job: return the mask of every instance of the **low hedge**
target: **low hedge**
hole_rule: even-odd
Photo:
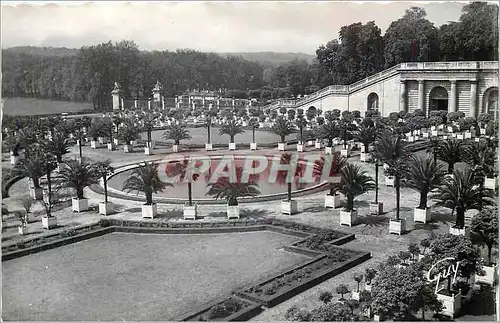
[[[242,299],[236,296],[232,296],[228,298],[224,297],[218,300],[188,313],[175,320],[176,321],[246,321],[260,313],[262,310],[261,305],[245,299]]]

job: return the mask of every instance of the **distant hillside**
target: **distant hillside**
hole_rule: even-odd
[[[270,52],[235,52],[231,53],[220,53],[218,54],[225,57],[230,56],[240,56],[247,60],[259,62],[267,67],[275,67],[283,63],[291,61],[297,59],[304,59],[310,63],[315,57],[315,55],[303,53],[292,53]]]
[[[49,56],[60,56],[58,57],[77,55],[78,49],[69,48],[61,47],[47,47],[25,46],[21,46],[17,47],[13,47],[2,50],[7,51],[13,53],[30,54],[34,55]]]

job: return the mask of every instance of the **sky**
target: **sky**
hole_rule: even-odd
[[[104,2],[95,3],[75,1],[46,4],[38,2],[21,4],[17,1],[2,1],[1,24],[2,48],[17,46],[44,46],[78,48],[109,41],[132,40],[143,50],[173,50],[184,48],[214,52],[256,52],[261,51],[314,53],[319,46],[337,38],[340,27],[357,22],[375,21],[384,33],[391,22],[400,18],[409,7],[416,5],[424,8],[427,13],[427,18],[437,26],[459,19],[464,2],[307,2],[167,2]]]

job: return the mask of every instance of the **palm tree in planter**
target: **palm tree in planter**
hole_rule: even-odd
[[[119,130],[118,134],[118,138],[124,142],[124,152],[129,153],[133,151],[133,141],[137,140],[139,137],[140,130],[139,129],[132,121],[128,121],[124,123],[124,124]]]
[[[270,130],[274,133],[280,136],[280,141],[278,144],[278,150],[281,151],[285,151],[286,147],[286,136],[290,135],[294,133],[295,133],[295,128],[294,124],[290,121],[282,117],[278,117],[275,122],[275,123]]]
[[[72,200],[72,208],[73,212],[80,212],[89,210],[88,201],[84,196],[84,188],[98,182],[98,176],[96,173],[95,167],[93,162],[84,158],[82,159],[71,159],[66,161],[59,173],[63,183],[68,187],[75,189],[77,195]]]
[[[347,163],[347,157],[341,156],[340,152],[336,152],[326,158],[322,157],[314,163],[313,170],[313,176],[321,178],[339,176],[342,170]],[[329,190],[325,195],[325,208],[336,208],[340,206],[340,196],[338,193],[338,187],[334,185],[336,183],[330,183]],[[325,164],[328,162],[330,164]]]
[[[441,139],[439,139],[439,138],[435,136],[430,138],[427,144],[427,152],[432,154],[434,162],[435,163],[437,163],[438,154],[440,147],[441,143]]]
[[[282,213],[290,215],[297,213],[298,209],[297,201],[292,200],[292,183],[303,175],[305,171],[305,165],[303,160],[298,159],[292,160],[292,154],[287,153],[281,154],[280,164],[285,165],[295,164],[295,171],[290,177],[287,171],[278,171],[276,178],[278,182],[287,184],[287,199],[281,201],[281,205]],[[295,154],[293,157],[298,157]]]
[[[95,172],[98,177],[102,179],[102,181],[104,192],[104,198],[105,196],[104,202],[99,202],[99,213],[102,215],[106,215],[111,214],[114,210],[114,203],[108,202],[108,198],[107,183],[109,176],[114,173],[114,169],[111,165],[111,160],[107,160],[102,162],[97,162],[95,165]]]
[[[227,201],[227,215],[228,219],[240,217],[240,211],[238,203],[238,199],[242,197],[253,197],[259,195],[260,191],[257,183],[250,178],[247,182],[242,182],[241,180],[243,173],[243,167],[236,167],[235,171],[236,177],[236,182],[232,182],[228,177],[219,177],[215,183],[208,184],[209,190],[207,193],[208,196],[212,196],[216,199],[223,199]]]
[[[206,150],[208,151],[212,151],[213,149],[213,147],[211,141],[211,131],[212,121],[213,117],[217,116],[217,111],[213,110],[209,110],[205,119],[207,131],[207,142],[205,145]]]
[[[118,136],[120,124],[121,125],[124,121],[124,119],[120,114],[116,114],[116,113],[110,118],[112,119],[112,123],[114,130],[114,131]],[[119,139],[117,136],[114,140],[114,144],[117,146],[119,143]]]
[[[25,158],[21,159],[13,168],[13,173],[15,176],[28,177],[30,181],[29,188],[30,196],[35,200],[41,200],[43,196],[43,191],[40,185],[40,179],[45,173],[44,169],[43,153],[38,145],[33,145],[25,150]]]
[[[153,201],[153,193],[157,193],[162,191],[167,187],[173,187],[172,183],[164,182],[160,179],[158,171],[158,164],[151,162],[145,162],[144,165],[139,165],[139,167],[135,168],[129,178],[123,184],[122,190],[130,192],[130,191],[143,192],[146,198],[146,203],[142,207],[142,218],[154,218],[157,213],[157,205]]]
[[[250,145],[250,149],[252,150],[256,150],[257,148],[257,144],[255,138],[255,131],[258,127],[259,129],[259,123],[257,118],[255,117],[254,117],[250,119],[249,125],[252,129],[252,142]]]
[[[179,148],[178,148],[181,140],[187,140],[191,139],[191,136],[185,125],[180,123],[181,124],[173,124],[167,127],[167,128],[162,137],[163,138],[167,140],[172,140],[174,141],[173,150],[174,154],[179,152]]]
[[[352,294],[352,299],[359,301],[360,301],[360,285],[363,280],[364,277],[363,274],[357,273],[356,272],[353,276],[354,281],[358,284],[357,285],[356,291],[353,291]]]
[[[352,148],[348,146],[348,142],[352,137],[352,133],[356,130],[356,126],[352,123],[354,119],[354,118],[351,112],[347,111],[343,111],[341,120],[340,121],[340,127],[342,135],[343,144],[343,148],[340,153],[349,158],[350,154],[350,150]]]
[[[335,187],[335,190],[343,194],[347,199],[347,204],[345,208],[340,211],[340,225],[346,225],[351,226],[356,222],[357,216],[357,210],[354,209],[354,201],[355,197],[374,189],[375,187],[373,179],[365,173],[367,172],[361,170],[360,166],[347,163],[340,172],[340,182],[331,184]]]
[[[497,180],[494,176],[495,164],[495,150],[488,145],[486,141],[481,140],[480,142],[470,142],[465,145],[461,152],[461,160],[465,161],[474,171],[479,180],[479,185],[488,189],[496,190]]]
[[[491,193],[486,191],[477,185],[478,181],[474,172],[470,167],[466,166],[462,171],[455,170],[452,177],[446,177],[442,185],[438,187],[436,193],[431,198],[437,201],[435,205],[452,209],[452,215],[456,210],[456,222],[454,226],[450,228],[450,233],[457,235],[465,235],[467,232],[465,228],[465,214],[468,209],[479,209],[480,206],[492,205],[494,201],[491,197]]]
[[[307,125],[308,123],[306,119],[302,116],[301,116],[295,120],[295,123],[299,130],[299,142],[297,145],[297,151],[299,152],[303,152],[304,146],[304,141],[303,130]]]
[[[150,155],[151,154],[151,150],[154,149],[154,143],[152,140],[152,132],[154,129],[155,123],[156,121],[159,117],[159,115],[154,113],[153,114],[149,113],[150,114],[146,114],[141,118],[143,131],[147,133],[146,151],[146,155]]]
[[[448,164],[448,174],[453,174],[454,168],[455,163],[461,162],[461,152],[463,145],[462,141],[454,139],[449,140],[441,140],[439,148],[437,152],[438,154],[438,158]]]
[[[64,132],[55,131],[50,140],[46,142],[45,146],[48,151],[49,152],[56,157],[57,164],[58,164],[57,168],[59,172],[63,162],[63,156],[70,152],[71,143]]]
[[[104,130],[104,124],[101,119],[94,118],[92,121],[90,129],[91,143],[91,148],[95,149],[99,147],[98,139],[101,138],[106,135],[105,131]]]
[[[42,217],[42,226],[47,229],[53,228],[57,226],[57,221],[56,217],[52,215],[51,211],[55,204],[55,200],[53,199],[52,184],[52,172],[58,167],[57,158],[48,148],[47,143],[39,148],[42,153],[42,157],[44,172],[46,177],[47,183],[47,190],[43,190],[43,197],[41,202],[46,211],[46,215]]]
[[[237,123],[238,122],[234,120],[230,120],[223,124],[219,131],[219,135],[228,135],[230,138],[229,146],[229,150],[236,150],[236,145],[234,141],[234,139],[236,135],[244,133],[244,131],[241,125]]]
[[[10,152],[11,156],[10,161],[11,159],[11,165],[16,165],[19,161],[20,158],[19,153],[21,150],[21,144],[19,138],[17,138],[13,133],[8,136],[5,141],[6,145],[10,148]]]
[[[361,149],[360,161],[367,162],[371,160],[369,152],[369,147],[375,140],[377,136],[377,130],[372,120],[365,117],[362,124],[358,128],[354,135],[357,141],[361,142],[363,145]]]
[[[320,137],[322,139],[327,139],[327,145],[325,148],[325,154],[332,154],[333,152],[333,140],[338,137],[339,137],[340,133],[340,130],[336,121],[328,121],[321,127],[319,131]]]
[[[185,158],[181,161],[173,161],[168,163],[166,170],[168,176],[172,178],[178,178],[179,182],[187,182],[188,194],[188,201],[187,205],[184,205],[183,212],[184,219],[191,219],[196,220],[197,216],[197,205],[193,204],[192,197],[192,182],[196,181],[200,177],[199,173],[195,172],[194,170],[190,169],[190,165],[189,160]]]
[[[408,159],[407,166],[407,170],[405,176],[404,176],[406,180],[404,185],[420,193],[420,201],[418,206],[414,210],[414,222],[428,223],[431,219],[431,215],[430,208],[427,207],[428,194],[442,184],[444,177],[446,173],[443,166],[435,163],[432,157],[428,155],[426,158],[420,158],[413,155]]]
[[[394,134],[390,131],[385,131],[376,142],[375,145],[374,154],[376,159],[386,164],[387,166],[385,170],[386,176],[390,176],[394,178],[394,185],[396,192],[396,220],[391,219],[389,225],[389,233],[395,233],[400,235],[406,231],[406,219],[400,219],[400,197],[401,181],[406,171],[407,165],[407,161],[409,154],[405,144],[402,140],[400,134]]]
[[[471,231],[479,235],[487,247],[488,251],[487,263],[482,265],[485,276],[476,276],[476,282],[484,282],[494,286],[496,278],[497,264],[493,263],[492,254],[492,249],[494,246],[498,246],[498,208],[488,208],[482,210],[479,214],[473,217],[471,224]]]

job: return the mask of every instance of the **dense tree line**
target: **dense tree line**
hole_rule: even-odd
[[[415,61],[482,60],[498,60],[498,34],[497,23],[498,5],[484,3],[472,3],[465,6],[459,21],[449,23],[437,28],[426,17],[425,9],[413,6],[397,21],[392,22],[383,37],[380,29],[373,21],[363,24],[358,22],[341,28],[338,40],[332,40],[316,49],[316,59],[311,63],[304,59],[296,59],[273,68],[265,67],[260,63],[233,56],[223,57],[215,53],[204,53],[191,50],[141,52],[135,43],[125,40],[114,44],[110,42],[82,48],[74,54],[69,51],[53,55],[23,52],[4,50],[2,64],[3,79],[2,94],[7,97],[29,97],[92,102],[96,108],[108,108],[111,104],[111,92],[116,81],[120,84],[125,98],[143,98],[150,95],[152,89],[157,81],[162,82],[165,96],[177,95],[189,89],[225,90],[227,96],[238,98],[256,98],[264,101],[272,99],[305,95],[332,84],[350,84],[402,62]]]

